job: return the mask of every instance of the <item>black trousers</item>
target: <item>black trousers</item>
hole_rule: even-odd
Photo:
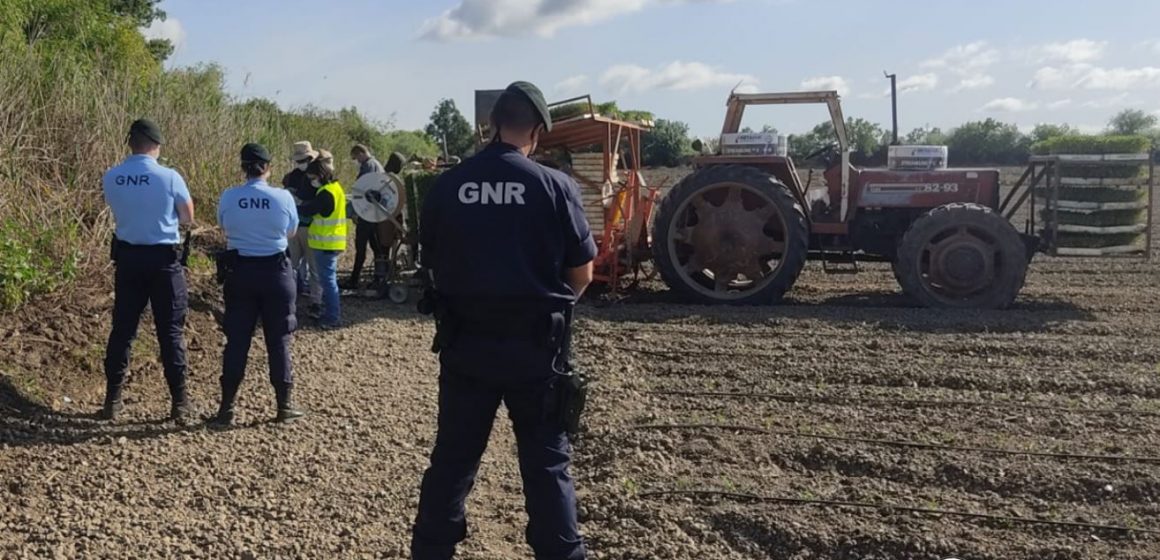
[[[139,246],[120,244],[116,262],[113,323],[106,350],[105,370],[108,386],[119,387],[124,383],[131,356],[131,346],[137,335],[141,316],[147,304],[151,307],[166,380],[172,397],[177,400],[185,391],[187,366],[183,334],[188,306],[187,284],[177,248],[169,245]]]
[[[538,560],[583,560],[586,556],[585,542],[579,533],[576,496],[573,480],[568,471],[571,450],[568,436],[553,414],[554,384],[557,378],[553,368],[555,352],[529,341],[463,335],[440,354],[438,432],[430,464],[423,477],[417,518],[414,526],[411,550],[413,560],[447,560],[453,557],[456,545],[467,537],[466,499],[472,488],[500,403],[505,403],[515,433],[527,515],[526,539]]]
[[[249,351],[257,322],[261,319],[267,350],[271,383],[276,386],[293,383],[290,348],[293,333],[297,327],[295,303],[296,295],[295,275],[288,259],[283,253],[269,257],[254,258],[240,257],[224,286],[225,314],[223,324],[227,340],[223,357],[221,384],[224,390],[235,390],[244,380]]]
[[[358,218],[356,222],[355,235],[355,257],[352,270],[351,281],[357,281],[365,264],[367,253],[367,246],[370,245],[376,260],[379,258],[380,247],[377,233],[378,225],[374,223]],[[376,269],[376,276],[379,271]]]

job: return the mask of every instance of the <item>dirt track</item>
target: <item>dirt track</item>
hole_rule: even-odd
[[[947,312],[910,308],[886,267],[876,266],[855,277],[826,276],[812,263],[783,307],[735,309],[679,305],[655,285],[609,307],[586,303],[580,311],[579,360],[596,380],[587,433],[576,445],[583,525],[595,558],[616,559],[1052,559],[1153,559],[1160,555],[1160,535],[884,510],[760,502],[735,497],[669,496],[649,493],[704,490],[807,501],[830,500],[1160,530],[1160,460],[1160,403],[1160,264],[1101,260],[1061,261],[1038,257],[1016,309],[1000,312]],[[99,404],[99,360],[108,310],[107,286],[72,295],[67,314],[27,313],[17,325],[0,323],[0,381],[33,379],[46,408],[0,385],[0,558],[404,558],[419,480],[434,435],[435,359],[427,350],[432,326],[407,307],[348,301],[349,328],[334,334],[305,329],[294,344],[301,403],[314,414],[294,427],[268,425],[274,403],[264,367],[252,366],[243,393],[240,429],[221,434],[159,422],[167,410],[150,328],[143,322],[126,420],[109,427],[87,417]],[[461,559],[531,558],[523,539],[524,516],[510,428],[500,420],[469,507],[472,533]],[[213,409],[222,341],[212,318],[219,305],[203,271],[189,331],[194,395],[205,413]],[[1134,456],[1136,460],[1086,459],[923,448],[913,444],[1061,454]],[[323,356],[338,352],[340,367],[324,368]],[[251,356],[261,365],[263,349],[258,341]]]

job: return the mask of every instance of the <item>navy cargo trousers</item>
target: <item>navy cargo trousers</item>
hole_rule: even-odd
[[[268,357],[270,381],[276,387],[293,382],[290,349],[293,333],[297,327],[295,303],[296,295],[296,280],[290,261],[283,253],[268,257],[240,257],[225,282],[224,291],[225,309],[223,327],[227,340],[223,358],[221,384],[224,392],[236,391],[244,379],[252,339],[258,320],[261,319]]]
[[[122,387],[130,361],[132,343],[136,338],[142,313],[147,305],[151,306],[165,376],[171,396],[177,402],[185,393],[187,366],[183,335],[188,305],[188,291],[178,247],[171,245],[131,245],[118,242],[116,253],[113,323],[106,350],[105,373],[109,387]]]
[[[416,560],[447,560],[453,557],[456,545],[467,537],[465,501],[471,490],[501,401],[507,407],[517,442],[520,469],[529,521],[525,535],[538,560],[579,560],[585,558],[585,546],[578,529],[577,504],[573,481],[567,470],[570,460],[570,444],[562,426],[554,417],[555,374],[552,365],[557,353],[529,340],[460,335],[451,348],[442,350],[440,358],[438,433],[429,468],[423,477],[418,516],[413,530],[412,557]]]

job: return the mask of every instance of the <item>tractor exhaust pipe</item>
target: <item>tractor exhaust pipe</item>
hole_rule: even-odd
[[[884,71],[885,77],[889,79],[891,84],[892,118],[892,141],[891,145],[899,145],[898,111],[897,106],[897,101],[896,74],[889,74]]]

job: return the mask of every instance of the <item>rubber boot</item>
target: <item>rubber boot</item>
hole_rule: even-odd
[[[276,422],[286,424],[291,423],[304,416],[305,412],[296,408],[293,402],[292,389],[294,384],[288,383],[280,383],[275,386],[277,406],[277,415],[275,419]]]
[[[222,399],[217,412],[214,416],[207,421],[208,428],[220,430],[231,428],[233,424],[235,416],[235,406],[239,385],[231,386],[222,386]]]
[[[100,419],[111,421],[117,419],[123,410],[123,404],[122,399],[123,387],[119,385],[115,385],[107,384],[105,400],[102,409],[99,414]]]

